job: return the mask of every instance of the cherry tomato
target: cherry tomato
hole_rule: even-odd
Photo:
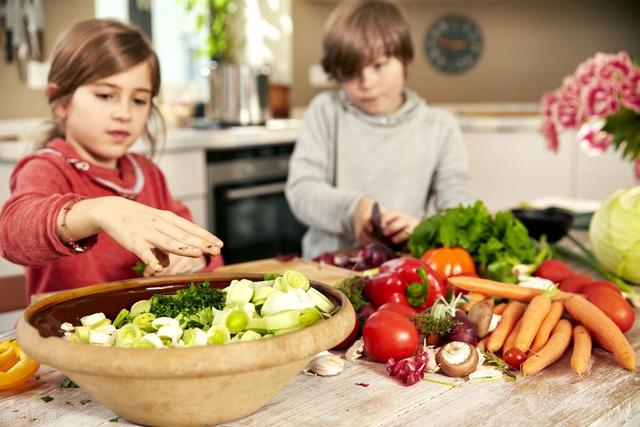
[[[359,322],[358,316],[356,315],[355,323],[354,328],[348,337],[346,338],[340,343],[331,349],[334,350],[345,349],[349,347],[356,339],[358,335],[360,323]]]
[[[430,249],[421,256],[420,260],[424,262],[439,273],[443,278],[468,273],[476,274],[476,270],[475,265],[471,256],[465,249],[458,247],[449,248],[443,247]]]
[[[635,311],[627,301],[619,294],[615,291],[606,287],[599,287],[587,293],[587,299],[605,313],[609,318],[613,320],[623,333],[629,330],[632,326],[635,320]]]
[[[583,293],[586,295],[593,290],[599,288],[599,287],[603,287],[611,289],[617,293],[621,295],[621,290],[613,283],[609,281],[605,280],[597,280],[587,284],[583,290]]]
[[[379,362],[386,363],[389,358],[400,360],[412,356],[415,352],[419,343],[419,334],[413,323],[405,317],[395,312],[387,310],[381,310],[371,315],[364,324],[363,331],[364,348],[368,356],[374,360]]]
[[[510,348],[512,349],[507,350],[503,356],[505,363],[514,369],[519,370],[521,366],[527,359],[527,355],[519,349],[515,348]]]
[[[417,314],[417,310],[410,306],[402,303],[398,303],[390,302],[391,303],[386,303],[382,305],[378,308],[378,311],[382,310],[386,310],[394,312],[399,314],[410,319],[413,315]]]
[[[583,274],[572,274],[561,281],[559,285],[560,290],[567,292],[581,293],[585,287],[592,282],[593,282],[592,278],[587,275]]]

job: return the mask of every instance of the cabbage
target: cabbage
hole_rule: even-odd
[[[590,223],[589,230],[589,236],[595,257],[605,268],[626,280],[640,285],[640,186],[630,188],[619,190],[610,196],[595,213]]]

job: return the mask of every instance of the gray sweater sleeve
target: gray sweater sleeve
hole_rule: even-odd
[[[432,190],[435,194],[435,204],[438,211],[444,209],[457,206],[461,204],[465,205],[473,203],[475,199],[471,190],[471,177],[469,171],[469,160],[466,148],[464,145],[460,128],[456,120],[448,112],[442,115],[445,126],[443,126],[444,134],[442,139],[443,143],[441,149],[437,168],[434,174],[432,184]]]
[[[339,107],[329,99],[331,94],[326,93],[318,96],[313,100],[305,113],[300,134],[290,161],[285,193],[293,213],[301,222],[334,234],[352,234],[351,219],[358,201],[364,195],[356,191],[339,189],[334,186],[335,146],[337,113],[335,109]]]

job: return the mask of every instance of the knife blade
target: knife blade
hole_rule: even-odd
[[[381,220],[381,215],[379,203],[375,202],[372,207],[371,219],[372,227],[372,237],[380,242],[384,237],[383,230]]]

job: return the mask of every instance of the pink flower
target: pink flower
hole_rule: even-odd
[[[637,180],[640,180],[640,158],[636,158],[634,162],[635,174]]]
[[[581,141],[581,148],[590,155],[598,155],[605,151],[606,149],[613,140],[613,135],[603,130],[604,120],[596,120],[583,124],[577,134],[578,139]]]
[[[622,86],[621,95],[621,101],[624,106],[640,114],[640,70],[636,69],[629,77],[626,81]]]
[[[557,101],[551,106],[552,118],[561,128],[578,128],[581,121],[581,111],[580,86],[576,79],[571,78],[565,80],[560,90],[556,93]]]
[[[547,142],[547,147],[552,151],[557,153],[559,145],[557,128],[551,120],[543,120],[541,129],[541,133],[542,133]]]
[[[620,105],[618,98],[618,89],[616,85],[610,81],[606,80],[595,80],[583,88],[581,95],[584,112],[584,117],[597,117],[604,118],[616,112]]]
[[[613,82],[619,85],[625,80],[635,68],[627,52],[620,52],[617,54],[611,54],[597,53],[594,58],[596,68],[595,72],[601,79],[605,79]]]

